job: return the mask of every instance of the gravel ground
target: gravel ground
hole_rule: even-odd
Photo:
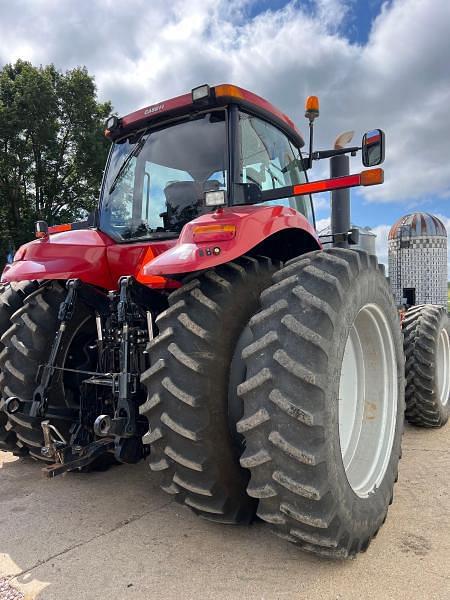
[[[23,600],[24,596],[22,592],[10,586],[8,580],[5,578],[0,578],[0,600]]]
[[[385,525],[366,553],[353,560],[341,562],[326,561],[300,552],[293,546],[273,536],[266,525],[260,522],[248,527],[221,526],[202,521],[158,489],[147,465],[121,466],[102,473],[72,474],[50,481],[42,478],[39,464],[0,452],[0,578],[0,599],[49,600],[185,600],[210,599],[305,600],[393,600],[450,600],[450,425],[441,430],[419,430],[408,427],[405,434],[403,458],[394,502]]]

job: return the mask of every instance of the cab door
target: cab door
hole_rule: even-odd
[[[239,111],[239,123],[238,142],[240,161],[239,175],[241,183],[249,183],[256,184],[262,192],[269,191],[306,182],[307,181],[300,150],[286,134],[270,123],[247,112]],[[262,202],[262,204],[287,206],[295,209],[307,218],[310,223],[314,225],[314,211],[310,195],[306,195]]]

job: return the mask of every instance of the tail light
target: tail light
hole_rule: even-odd
[[[236,234],[236,226],[231,224],[215,225],[198,225],[193,228],[193,238],[194,242],[205,242],[228,241],[234,238]]]

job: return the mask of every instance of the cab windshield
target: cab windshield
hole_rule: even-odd
[[[227,144],[226,111],[214,110],[162,128],[139,133],[115,143],[112,148],[103,185],[100,218],[100,229],[119,241],[130,241],[142,239],[176,237],[186,223],[209,210],[204,204],[205,191],[227,190]]]

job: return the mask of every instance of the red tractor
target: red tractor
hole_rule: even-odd
[[[309,183],[306,175],[315,158],[347,159],[346,153],[362,150],[364,166],[375,167],[384,160],[384,136],[379,129],[364,136],[362,146],[314,152],[312,146],[313,119],[319,114],[317,98],[307,100],[310,140],[308,157],[301,154],[304,140],[292,121],[267,101],[233,85],[201,86],[184,95],[143,109],[122,118],[110,117],[105,134],[113,142],[102,184],[98,210],[82,223],[50,227],[38,221],[35,240],[21,247],[3,273],[0,297],[1,371],[0,448],[44,461],[47,476],[116,462],[135,463],[147,457],[164,490],[203,517],[223,523],[250,523],[256,514],[283,536],[306,550],[335,557],[348,557],[366,549],[385,519],[396,481],[404,417],[404,350],[398,314],[384,272],[375,257],[348,247],[355,238],[334,197],[332,237],[336,247],[324,251],[316,230],[310,193],[383,183],[381,168]],[[439,309],[425,318],[435,326],[436,343],[426,337],[432,352],[439,347],[439,362],[429,355],[428,414],[434,426],[446,420],[449,385],[447,325]],[[414,355],[419,328],[416,319],[410,327],[410,356]],[[411,380],[410,404],[424,405]]]

